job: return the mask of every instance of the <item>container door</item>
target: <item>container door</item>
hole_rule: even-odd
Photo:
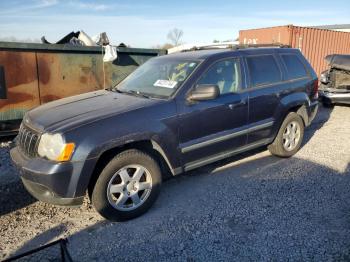
[[[37,70],[35,52],[28,52],[6,51],[2,50],[0,53],[0,65],[3,69],[5,78],[4,85],[6,89],[6,98],[0,99],[0,122],[19,121],[23,118],[24,113],[40,104],[38,88]]]

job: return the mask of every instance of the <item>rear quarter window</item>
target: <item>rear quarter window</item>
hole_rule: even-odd
[[[287,70],[287,80],[297,79],[300,78],[307,77],[308,75],[307,71],[304,64],[301,61],[298,57],[297,55],[291,54],[284,54],[280,56]]]
[[[252,87],[276,83],[282,81],[280,70],[275,59],[273,55],[260,55],[256,56],[250,56],[246,57],[246,59],[249,71],[251,83]]]

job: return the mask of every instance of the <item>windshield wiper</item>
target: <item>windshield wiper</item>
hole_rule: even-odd
[[[128,90],[127,93],[129,93],[133,94],[137,96],[148,98],[150,98],[150,96],[144,93],[142,93],[138,91],[132,90]]]
[[[112,90],[115,91],[119,93],[122,93],[129,94],[141,97],[147,98],[151,98],[152,97],[144,93],[142,93],[138,91],[133,90],[129,90],[125,91],[126,90],[120,90],[116,88]]]

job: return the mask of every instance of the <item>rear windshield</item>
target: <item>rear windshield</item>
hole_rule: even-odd
[[[286,67],[287,71],[287,80],[302,78],[307,76],[307,72],[304,65],[300,60],[297,55],[291,54],[284,54],[282,55],[281,56],[282,60]]]
[[[247,62],[249,70],[252,87],[257,86],[275,83],[281,81],[281,73],[280,71],[273,55],[260,55],[258,56],[248,56],[247,58]]]

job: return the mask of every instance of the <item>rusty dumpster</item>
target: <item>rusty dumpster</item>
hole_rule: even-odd
[[[0,42],[0,135],[7,135],[16,130],[25,112],[35,107],[48,102],[65,97],[110,87],[116,85],[136,68],[150,58],[156,56],[165,54],[165,50],[130,48],[118,47],[118,58],[111,63],[103,63],[102,57],[103,51],[101,47],[89,47],[58,45]]]

